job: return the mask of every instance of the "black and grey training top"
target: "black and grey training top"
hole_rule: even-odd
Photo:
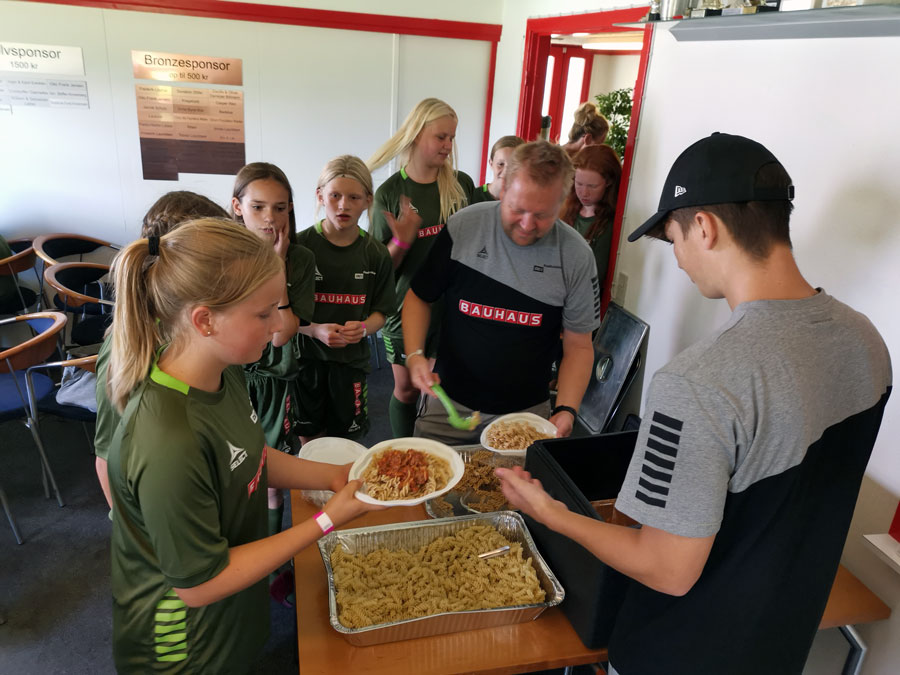
[[[668,596],[634,582],[617,621],[608,653],[619,675],[643,674],[758,673],[761,654],[770,673],[801,673],[830,591],[862,480],[892,384],[890,356],[880,335],[866,317],[822,292],[803,300],[747,302],[736,307],[729,321],[715,334],[679,354],[653,377],[635,454],[615,506],[643,524],[686,537],[716,537],[703,574],[685,597]]]
[[[600,300],[595,261],[588,245],[575,230],[558,220],[546,235],[529,246],[516,245],[502,230],[499,201],[468,206],[450,218],[411,287],[419,298],[433,303],[443,295],[445,308],[435,370],[450,397],[470,408],[498,415],[528,408],[547,400],[551,365],[557,354],[561,329],[588,334],[600,324]]]

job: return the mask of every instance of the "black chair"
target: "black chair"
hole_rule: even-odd
[[[43,297],[44,283],[43,272],[49,267],[64,262],[84,262],[84,256],[103,253],[104,262],[110,262],[114,252],[119,250],[118,246],[104,240],[84,235],[69,233],[42,234],[34,239],[33,246],[36,254],[42,265],[42,269],[39,275],[40,293]],[[104,253],[100,249],[108,249]]]
[[[21,284],[18,279],[18,273],[29,270],[34,270],[36,255],[30,238],[11,239],[7,242],[13,254],[0,260],[0,277],[10,276],[16,291],[16,297],[6,298],[0,302],[0,314],[11,314],[27,312],[36,302],[37,294],[30,288]]]
[[[82,263],[75,262],[51,265],[44,270],[44,277],[47,284],[56,291],[54,302],[60,310],[72,317],[70,338],[72,344],[80,346],[94,345],[102,342],[105,331],[111,322],[114,303],[111,299],[112,293],[110,286],[103,279],[109,274],[110,266],[97,263]]]

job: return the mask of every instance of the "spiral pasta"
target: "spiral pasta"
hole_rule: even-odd
[[[453,535],[438,538],[416,551],[378,549],[366,555],[351,555],[338,545],[331,554],[339,622],[349,628],[358,628],[448,612],[526,605],[544,602],[545,595],[530,557],[525,557],[521,544],[510,542],[495,529],[487,525],[476,525],[462,529]],[[509,554],[487,559],[477,558],[478,554],[509,544]]]
[[[417,450],[388,449],[375,454],[363,473],[366,494],[375,499],[386,501],[414,498],[435,492],[445,487],[453,474],[449,462],[428,452]]]

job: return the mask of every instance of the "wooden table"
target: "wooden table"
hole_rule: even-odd
[[[593,650],[585,648],[559,607],[549,608],[535,621],[503,627],[471,631],[364,647],[353,647],[332,628],[329,621],[327,582],[323,563],[317,546],[311,546],[294,557],[295,572],[299,670],[301,675],[344,675],[357,672],[389,675],[471,673],[509,674],[606,661],[606,649]],[[857,672],[867,649],[852,625],[889,618],[891,610],[846,568],[840,565],[819,629],[838,627],[852,647],[842,672],[846,675]],[[423,506],[394,508],[366,514],[345,527],[351,528],[428,519]],[[296,524],[318,512],[294,490],[291,497],[292,519]]]
[[[585,648],[559,607],[549,608],[535,621],[502,627],[470,631],[364,647],[353,647],[329,623],[327,579],[318,547],[314,544],[294,557],[299,665],[301,675],[347,674],[354,673],[401,675],[408,673],[427,673],[436,675],[458,673],[512,674],[603,661],[607,658],[605,649],[593,650]],[[423,506],[394,508],[366,514],[348,525],[347,529],[368,526],[428,519]],[[292,520],[296,524],[318,512],[294,490],[291,498]]]

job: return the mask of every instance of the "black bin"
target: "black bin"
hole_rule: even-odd
[[[554,498],[562,502],[574,513],[602,520],[590,502],[616,498],[621,487],[635,447],[638,431],[633,430],[578,438],[552,439],[536,442],[527,451],[525,469],[541,482],[546,491]],[[584,645],[593,649],[607,646],[617,614],[629,583],[628,578],[603,563],[582,546],[525,515],[526,524],[544,558],[565,589],[565,598],[561,607]]]

